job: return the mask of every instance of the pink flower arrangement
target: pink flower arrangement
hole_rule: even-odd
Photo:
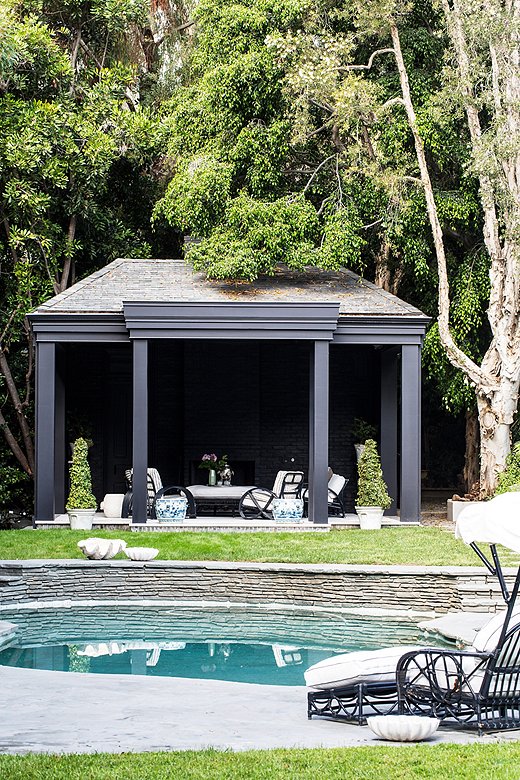
[[[214,470],[219,472],[228,465],[227,460],[227,455],[224,455],[219,458],[215,453],[209,453],[202,455],[201,463],[199,464],[199,468],[205,468],[209,470]]]
[[[199,468],[213,469],[216,470],[217,464],[218,459],[216,453],[211,453],[209,454],[204,454],[202,457],[200,465],[199,463]]]

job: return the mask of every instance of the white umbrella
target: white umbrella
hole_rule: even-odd
[[[458,518],[455,533],[456,538],[460,538],[467,544],[478,543],[499,544],[516,552],[520,553],[520,492],[509,492],[497,496],[490,500],[477,503],[463,509]]]

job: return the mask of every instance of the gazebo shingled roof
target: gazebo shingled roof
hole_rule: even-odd
[[[39,306],[35,314],[53,313],[116,314],[123,312],[123,301],[171,301],[188,303],[220,301],[297,303],[335,301],[340,303],[339,316],[425,317],[419,310],[348,270],[330,271],[314,268],[302,273],[279,267],[273,277],[264,277],[252,283],[244,281],[210,281],[179,259],[118,259]]]

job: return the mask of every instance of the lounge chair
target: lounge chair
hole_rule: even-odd
[[[196,518],[196,506],[194,498],[190,491],[184,487],[175,485],[164,487],[158,470],[154,468],[147,468],[147,515],[152,519],[156,519],[155,502],[167,493],[175,493],[185,496],[188,502],[187,513],[188,517],[192,518]],[[123,500],[123,505],[121,517],[128,518],[132,513],[132,504],[133,498],[132,483],[133,469],[126,469],[125,474],[128,485],[128,489]]]
[[[434,716],[451,726],[475,728],[479,731],[520,728],[520,605],[516,605],[520,582],[520,567],[510,596],[507,588],[496,549],[496,544],[503,544],[520,553],[520,493],[500,496],[478,508],[481,517],[475,517],[468,509],[460,515],[456,534],[472,547],[491,572],[498,577],[507,609],[496,615],[478,632],[469,651],[441,648],[412,648],[403,646],[364,653],[348,653],[325,660],[307,670],[305,679],[309,685],[317,689],[308,693],[308,718],[318,715],[364,723],[369,715],[395,713]],[[477,546],[477,541],[489,543],[492,557],[491,563]]]
[[[350,479],[335,473],[329,467],[328,490],[328,510],[330,516],[336,515],[341,517],[345,517],[345,511],[343,497],[344,490]],[[307,515],[308,495],[308,485],[301,490],[301,495],[304,500],[304,514]]]
[[[241,498],[239,504],[239,512],[241,517],[245,519],[257,519],[261,518],[271,520],[272,518],[272,501],[277,498],[299,498],[304,475],[302,471],[279,471],[276,476],[272,491],[266,488],[254,487],[245,492]]]

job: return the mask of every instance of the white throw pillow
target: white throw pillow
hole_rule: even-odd
[[[365,682],[369,683],[380,682],[391,682],[395,680],[396,668],[399,658],[409,651],[418,650],[420,646],[402,645],[370,651],[356,651],[342,654],[325,659],[307,669],[304,675],[306,683],[309,687],[320,689],[338,688]]]

